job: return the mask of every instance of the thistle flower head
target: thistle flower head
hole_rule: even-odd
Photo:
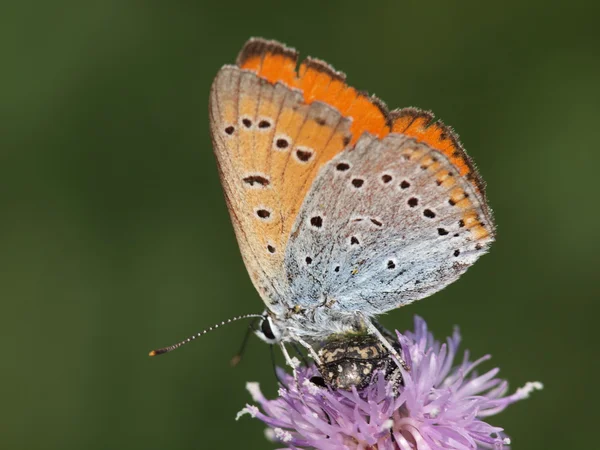
[[[478,375],[476,368],[489,359],[489,355],[471,362],[469,352],[465,351],[461,362],[455,362],[460,341],[458,330],[442,344],[434,339],[423,319],[415,317],[415,332],[397,333],[409,371],[402,370],[403,384],[395,387],[381,372],[375,375],[370,385],[360,391],[333,390],[315,385],[310,379],[320,374],[314,365],[297,368],[298,384],[290,374],[280,370],[281,387],[277,398],[269,400],[264,397],[257,383],[248,383],[247,387],[257,405],[248,405],[237,415],[249,414],[267,424],[267,437],[291,449],[312,448],[328,450],[351,449],[450,450],[473,450],[485,448],[503,449],[511,443],[503,429],[490,424],[486,418],[498,413],[514,402],[527,398],[532,391],[543,388],[540,382],[528,383],[511,395],[506,395],[509,383],[497,377],[497,368]]]

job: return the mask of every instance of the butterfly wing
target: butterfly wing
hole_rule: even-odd
[[[210,126],[221,179],[228,207],[243,258],[254,285],[269,308],[277,311],[288,296],[284,262],[284,255],[291,229],[306,195],[321,167],[347,146],[351,138],[351,120],[342,116],[338,110],[318,101],[307,103],[301,91],[292,85],[284,84],[288,67],[295,74],[295,52],[276,43],[255,40],[247,43],[239,58],[239,66],[224,66],[215,78],[210,97]],[[240,68],[244,63],[255,58],[260,58],[257,68]],[[275,83],[262,76],[277,72],[279,78]]]
[[[453,281],[486,250],[493,238],[493,226],[479,176],[451,130],[425,112],[410,108],[389,112],[382,102],[345,84],[345,76],[320,60],[307,58],[296,72],[297,52],[274,41],[250,39],[239,54],[236,65],[223,67],[214,81],[210,97],[211,132],[225,196],[244,261],[253,282],[268,307],[276,312],[295,305],[313,306],[330,300],[332,308],[381,312],[426,296]],[[411,188],[398,187],[399,177],[405,177]],[[411,189],[419,204],[408,206]],[[393,181],[384,182],[383,175],[391,176]]]
[[[428,296],[454,281],[487,250],[493,239],[493,223],[486,202],[481,181],[450,129],[438,123],[429,133],[445,133],[455,145],[451,153],[431,146],[416,136],[392,133],[381,139],[368,134],[363,135],[354,147],[343,151],[321,171],[307,197],[294,228],[286,256],[286,264],[293,294],[304,308],[327,302],[333,311],[361,311],[368,314],[378,314]],[[414,120],[420,120],[424,113],[411,109],[397,114],[404,122],[410,114]],[[454,164],[453,160],[465,161],[471,177],[464,176],[464,166]]]

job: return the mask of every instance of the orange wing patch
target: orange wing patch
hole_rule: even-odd
[[[275,41],[268,41],[261,39],[251,39],[246,44],[237,58],[237,65],[241,68],[251,70],[271,82],[281,82],[292,88],[300,89],[303,93],[306,104],[316,101],[321,101],[334,107],[345,117],[351,117],[353,121],[351,128],[353,144],[365,132],[369,132],[381,138],[390,133],[389,120],[389,113],[384,103],[378,99],[358,91],[354,88],[345,84],[345,75],[334,70],[331,66],[324,62],[313,58],[307,58],[296,73],[297,52]]]
[[[305,59],[296,72],[298,57],[296,50],[286,47],[279,42],[253,38],[247,42],[237,58],[237,65],[241,68],[251,70],[272,83],[281,82],[290,87],[301,90],[307,105],[318,100],[336,108],[342,115],[353,119],[350,129],[352,136],[351,141],[353,145],[365,131],[382,138],[391,132],[404,134],[424,143],[444,154],[455,167],[459,174],[467,179],[480,194],[484,196],[484,185],[472,162],[465,152],[453,130],[439,121],[433,122],[433,114],[414,108],[406,108],[389,112],[385,104],[376,97],[358,91],[347,84],[345,75],[324,62],[310,57]]]
[[[392,118],[391,127],[392,132],[404,134],[415,138],[418,142],[422,142],[439,151],[445,155],[460,174],[466,178],[480,194],[484,195],[484,185],[482,180],[476,171],[473,163],[464,150],[456,134],[451,127],[447,126],[440,120],[433,122],[433,114],[414,108],[404,108],[391,113]]]
[[[236,63],[238,67],[254,71],[260,76],[273,83],[280,81],[290,87],[296,87],[297,74],[296,73],[296,67],[298,55],[296,50],[286,47],[275,41],[270,41],[258,38],[251,38],[244,46],[237,58]]]

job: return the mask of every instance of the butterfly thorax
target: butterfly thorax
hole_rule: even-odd
[[[293,308],[283,315],[270,314],[272,320],[282,332],[282,341],[293,341],[295,336],[313,342],[320,342],[326,340],[332,335],[349,335],[365,332],[365,325],[357,314],[353,312],[338,312],[331,309],[325,305],[321,305],[310,309]]]

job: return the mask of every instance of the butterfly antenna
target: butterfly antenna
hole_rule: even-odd
[[[225,325],[242,319],[253,318],[261,318],[264,316],[257,314],[248,314],[231,318],[218,324],[217,324],[191,336],[184,340],[176,344],[170,346],[157,349],[149,352],[149,356],[154,356],[170,352],[214,330],[220,327]]]

